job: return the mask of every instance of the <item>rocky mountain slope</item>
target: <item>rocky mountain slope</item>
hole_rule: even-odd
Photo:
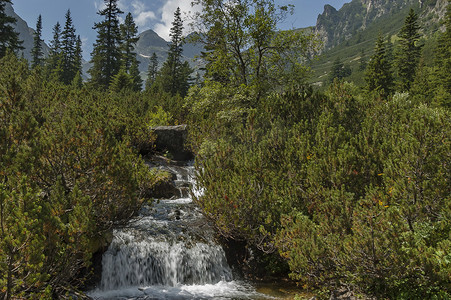
[[[157,54],[160,65],[166,60],[169,48],[168,43],[156,33],[152,30],[147,30],[138,35],[140,36],[135,48],[140,64],[139,68],[144,78],[148,68],[150,58],[154,52]],[[35,30],[28,26],[27,22],[15,13],[12,5],[6,2],[5,10],[8,15],[14,17],[17,21],[13,28],[19,33],[19,37],[23,42],[24,49],[19,54],[24,56],[27,60],[31,61],[31,50],[33,47]],[[201,46],[190,43],[184,45],[184,59],[189,62],[194,68],[198,64],[195,60],[196,55],[200,54]],[[43,42],[42,45],[45,58],[49,55],[50,50],[47,44]],[[83,60],[83,73],[86,77],[90,64]]]
[[[160,67],[166,59],[168,54],[169,47],[169,43],[162,38],[155,32],[152,30],[147,30],[139,34],[139,39],[136,45],[135,50],[138,56],[138,60],[140,61],[140,66],[139,68],[142,73],[146,73],[149,65],[150,57],[155,53],[157,55]],[[195,58],[201,53],[202,49],[201,45],[196,44],[188,42],[183,46],[183,59],[189,62],[192,67],[197,68],[199,65],[199,61]]]
[[[5,7],[5,11],[7,15],[14,17],[17,21],[15,25],[13,25],[15,31],[19,33],[19,39],[23,41],[22,47],[26,48],[19,53],[19,54],[24,56],[27,60],[31,61],[31,49],[33,48],[34,40],[34,36],[35,30],[29,27],[26,21],[25,21],[19,16],[15,13],[13,8],[10,3],[6,3]],[[49,47],[42,41],[42,47],[44,56],[48,56],[50,51]]]
[[[374,45],[378,35],[382,34],[390,42],[391,52],[396,46],[399,32],[410,9],[413,8],[419,17],[418,23],[421,29],[423,48],[426,64],[431,63],[433,48],[438,33],[444,29],[441,23],[445,14],[448,0],[353,0],[349,3],[344,4],[341,9],[337,10],[330,5],[326,5],[323,14],[319,15],[316,26],[312,28],[323,42],[323,48],[319,56],[310,62],[310,66],[313,72],[309,82],[319,86],[327,86],[330,72],[334,63],[339,60],[352,71],[351,76],[347,79],[360,85],[364,84],[363,77],[365,66],[374,52]]]
[[[424,34],[428,34],[435,29],[431,24],[437,24],[439,19],[443,17],[446,10],[447,0],[353,0],[349,3],[344,4],[340,11],[329,5],[326,5],[322,14],[318,16],[317,23],[315,27],[315,31],[322,40],[326,50],[338,45],[343,42],[364,31],[374,23],[395,18],[402,18],[400,13],[413,7],[420,14],[420,19],[424,24],[423,28],[430,30]]]

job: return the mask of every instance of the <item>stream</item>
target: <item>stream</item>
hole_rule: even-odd
[[[94,299],[223,299],[277,299],[271,296],[258,292],[254,285],[235,278],[228,263],[223,249],[214,239],[215,233],[189,196],[189,192],[195,183],[193,166],[188,164],[183,166],[165,166],[159,168],[165,168],[176,175],[175,183],[180,195],[169,199],[158,200],[152,206],[144,205],[137,217],[128,222],[125,227],[114,229],[112,242],[102,258],[102,274],[99,286],[87,294]]]

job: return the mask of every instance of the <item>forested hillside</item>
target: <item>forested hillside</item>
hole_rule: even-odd
[[[346,4],[338,11],[330,6],[326,6],[324,12],[319,16],[314,30],[324,45],[320,56],[311,60],[310,65],[313,71],[311,82],[320,86],[327,86],[333,82],[334,75],[332,70],[341,66],[343,71],[338,77],[343,77],[360,85],[364,85],[363,74],[367,63],[373,53],[372,47],[375,43],[379,34],[383,35],[392,49],[399,41],[398,34],[410,9],[414,9],[418,16],[418,23],[420,27],[421,43],[425,45],[425,64],[430,66],[433,62],[431,53],[437,41],[437,37],[444,28],[441,22],[446,11],[447,0],[429,1],[369,1],[355,0]]]
[[[217,230],[218,236],[233,253],[244,276],[255,278],[289,278],[302,291],[310,291],[319,299],[328,299],[339,289],[360,298],[394,299],[449,299],[451,295],[451,114],[451,5],[447,7],[441,23],[425,23],[417,6],[402,0],[402,9],[391,9],[389,14],[396,17],[397,26],[387,22],[367,24],[365,32],[373,32],[358,43],[359,34],[347,36],[338,47],[324,52],[323,44],[312,31],[282,31],[278,26],[291,9],[266,0],[215,1],[193,0],[204,9],[193,16],[200,30],[194,39],[204,47],[201,55],[205,68],[203,77],[195,76],[192,68],[183,58],[184,44],[182,12],[178,8],[174,13],[167,58],[161,65],[156,55],[150,55],[146,83],[141,81],[136,46],[138,41],[137,28],[132,16],[121,11],[116,0],[105,0],[105,7],[97,12],[103,20],[93,25],[98,35],[91,56],[90,80],[82,80],[81,43],[68,10],[64,25],[56,24],[48,58],[43,55],[40,31],[36,30],[31,62],[19,57],[21,42],[12,26],[15,20],[4,15],[5,0],[0,0],[0,25],[5,29],[0,38],[0,299],[82,299],[86,280],[90,277],[92,257],[109,230],[131,218],[144,202],[151,202],[153,186],[169,178],[167,174],[147,167],[142,154],[152,155],[153,136],[150,127],[160,125],[189,124],[189,144],[196,157],[197,193],[193,193],[195,203]],[[330,53],[343,53],[362,46],[367,59],[359,62],[360,74],[346,68],[347,61],[334,60],[334,68],[328,72],[328,83],[320,89],[311,82],[324,81],[309,66],[312,57],[321,54],[319,62]],[[432,44],[425,43],[424,32],[434,32]],[[383,23],[391,27],[390,38],[378,26]]]

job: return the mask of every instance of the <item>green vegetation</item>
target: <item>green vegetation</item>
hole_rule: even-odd
[[[34,39],[33,48],[31,52],[32,56],[32,67],[42,66],[43,62],[42,41],[43,43],[42,37],[41,39],[42,31],[42,16],[40,15],[39,14],[38,19],[36,25],[36,31],[34,35]]]
[[[277,256],[286,259],[291,278],[305,288],[320,289],[327,299],[331,291],[345,286],[353,291],[386,299],[446,299],[450,297],[451,213],[449,187],[450,177],[451,129],[447,80],[441,65],[419,67],[416,78],[409,77],[408,93],[394,93],[395,80],[392,76],[393,57],[390,45],[381,34],[366,68],[366,88],[336,79],[324,93],[316,92],[306,84],[304,72],[290,73],[293,69],[284,65],[283,74],[271,73],[264,68],[273,66],[271,58],[282,59],[284,52],[301,54],[296,61],[302,61],[302,54],[315,43],[304,35],[303,47],[292,52],[291,43],[272,44],[290,37],[276,32],[276,14],[271,1],[251,1],[244,8],[232,1],[229,7],[218,7],[206,0],[206,8],[201,15],[202,25],[207,24],[205,57],[208,62],[206,80],[201,87],[193,87],[185,101],[192,130],[191,137],[197,156],[198,183],[206,190],[195,201],[227,239],[245,241],[248,247],[260,250],[260,264],[265,264],[267,274],[280,274],[286,268]],[[263,28],[270,40],[255,39],[253,28]],[[218,22],[226,8],[237,23]],[[293,78],[279,85],[271,81],[271,74]],[[448,49],[449,43],[444,42],[451,28],[440,37],[440,49]],[[273,49],[260,58],[258,49]],[[337,61],[337,72],[344,67]],[[259,15],[265,15],[264,23]],[[439,58],[448,61],[443,54]]]
[[[366,69],[365,76],[365,80],[367,84],[367,90],[371,92],[375,91],[381,95],[381,96],[386,97],[392,92],[393,86],[393,78],[391,72],[392,65],[387,49],[386,43],[383,39],[382,35],[379,35],[378,39],[375,47],[374,54],[371,58]]]
[[[179,8],[174,15],[170,56],[159,71],[157,55],[152,55],[146,90],[142,92],[134,49],[137,29],[130,15],[119,26],[117,0],[105,0],[106,9],[99,12],[106,20],[95,25],[98,35],[92,58],[91,80],[86,83],[81,80],[80,60],[81,41],[77,38],[68,11],[64,30],[56,23],[50,56],[41,67],[29,68],[27,62],[6,51],[0,61],[0,297],[4,299],[26,298],[63,299],[75,295],[89,272],[90,259],[95,247],[93,242],[117,224],[126,221],[139,207],[153,185],[167,176],[148,170],[138,153],[153,144],[149,126],[189,123],[191,148],[196,154],[197,181],[205,191],[194,200],[226,240],[238,240],[252,250],[265,275],[288,275],[302,287],[316,292],[320,298],[328,298],[331,291],[345,287],[354,292],[386,299],[447,299],[451,297],[451,201],[450,197],[451,135],[450,99],[451,9],[449,5],[445,20],[446,31],[437,33],[433,43],[420,47],[414,11],[391,28],[400,34],[396,40],[377,33],[375,27],[368,27],[374,39],[356,35],[356,43],[349,45],[360,57],[351,64],[335,58],[329,86],[319,90],[313,88],[307,64],[320,43],[307,31],[278,31],[278,25],[290,11],[290,7],[277,7],[272,0],[193,1],[205,9],[195,16],[201,30],[195,38],[206,46],[202,56],[206,64],[204,78],[191,86],[191,68],[181,61],[182,23]],[[342,44],[335,54],[348,49]],[[412,65],[401,63],[407,58]]]
[[[93,87],[97,88],[101,87],[105,90],[109,87],[112,77],[119,73],[121,66],[122,53],[120,47],[122,43],[121,34],[119,23],[119,15],[123,13],[117,6],[117,0],[104,0],[106,8],[98,12],[99,16],[105,17],[103,21],[95,24],[94,27],[98,33],[96,42],[93,49],[91,61],[93,65],[89,72],[91,79],[90,81]]]
[[[187,61],[182,62],[183,42],[183,23],[181,19],[181,12],[179,7],[174,14],[174,20],[172,23],[172,27],[170,31],[171,42],[168,47],[170,47],[167,60],[164,63],[161,69],[155,74],[150,73],[149,81],[154,77],[155,77],[153,85],[157,88],[173,96],[179,95],[184,98],[189,90],[192,70]],[[153,72],[157,67],[157,56],[152,56],[151,61],[150,70],[148,71]]]
[[[90,257],[95,250],[94,241],[99,239],[117,223],[128,219],[140,206],[150,188],[166,176],[149,170],[137,153],[143,145],[152,143],[152,136],[146,124],[162,118],[150,109],[153,105],[141,95],[104,93],[46,80],[39,68],[29,71],[26,61],[19,60],[10,52],[0,62],[0,195],[0,295],[1,299],[63,298],[83,284],[84,277],[89,274]]]
[[[0,0],[0,33],[1,31],[0,40],[0,58],[4,56],[8,50],[12,51],[16,51],[22,49],[22,43],[19,39],[19,34],[14,31],[12,24],[15,24],[16,22],[15,18],[6,15],[5,11],[5,7],[6,3],[11,3],[11,0]]]
[[[406,17],[404,25],[399,32],[400,44],[396,57],[396,64],[398,72],[399,83],[398,84],[398,88],[401,92],[410,90],[410,86],[415,77],[416,71],[421,54],[422,45],[419,44],[419,40],[421,36],[419,32],[418,17],[414,10],[411,9],[408,16]]]

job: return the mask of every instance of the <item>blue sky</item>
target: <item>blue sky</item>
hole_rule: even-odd
[[[70,8],[76,32],[82,37],[85,58],[89,57],[94,42],[96,37],[96,32],[92,29],[94,22],[98,22],[100,19],[96,12],[103,6],[103,0],[12,0],[15,12],[27,22],[30,27],[35,28],[37,18],[41,13],[43,24],[43,39],[48,43],[52,38],[52,28],[58,21],[64,26],[66,11]],[[185,12],[194,10],[190,5],[191,0],[119,0],[119,7],[126,13],[131,12],[140,32],[148,29],[152,29],[157,32],[160,36],[167,40],[173,17],[173,13],[178,6]],[[282,24],[280,24],[283,29],[307,27],[315,25],[318,14],[322,13],[325,4],[329,4],[333,6],[337,9],[341,8],[343,4],[351,0],[275,0],[276,4],[280,5],[295,4],[295,14],[291,16]]]

